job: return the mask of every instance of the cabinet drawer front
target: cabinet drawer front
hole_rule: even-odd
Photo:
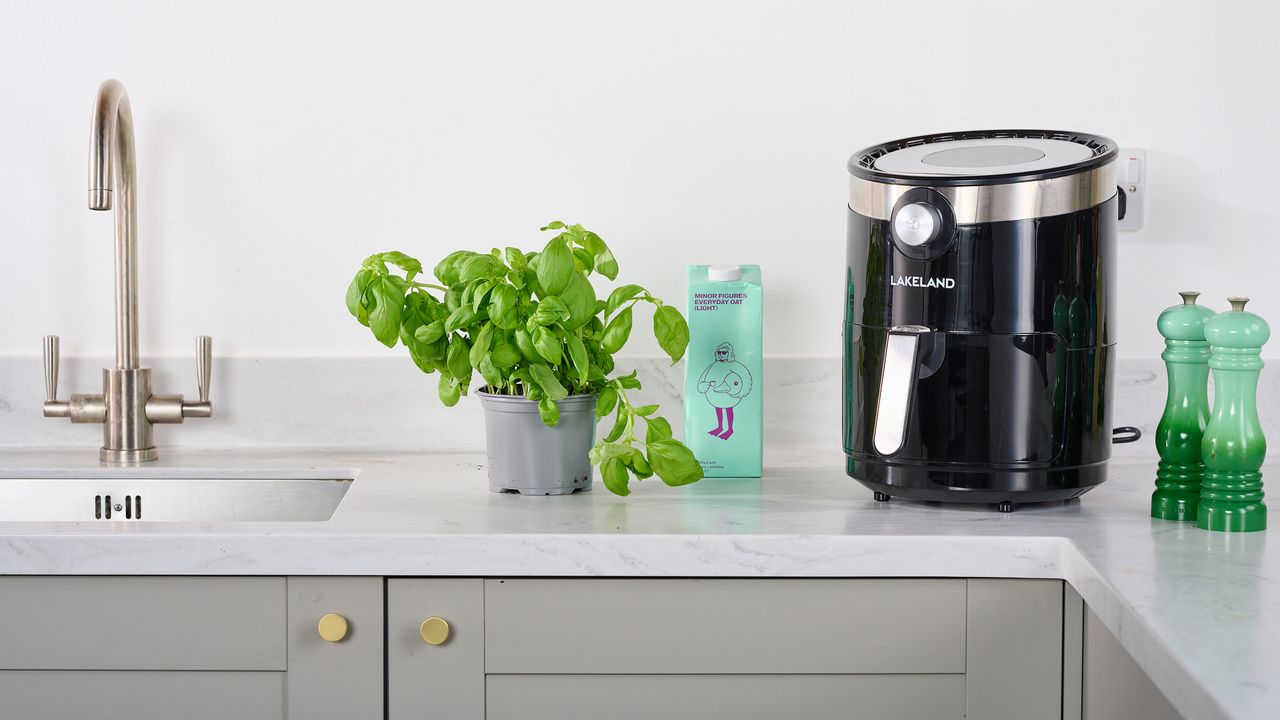
[[[855,718],[875,718],[879,720],[962,720],[965,712],[965,684],[963,675],[701,676],[697,675],[651,676],[534,676],[500,675],[487,677],[486,700],[487,720],[650,720],[654,718],[698,718],[702,720],[776,720],[780,718],[802,718],[806,720],[851,720]]]
[[[485,581],[486,672],[513,674],[647,674],[963,673],[965,669],[965,581],[960,579],[776,579],[758,580],[576,579],[511,579]]]
[[[0,669],[63,670],[282,670],[286,668],[286,599],[284,578],[158,577],[0,577],[0,638]]]
[[[0,715],[9,718],[48,718],[108,720],[224,720],[281,720],[284,716],[285,675],[273,672],[102,671],[0,671]]]

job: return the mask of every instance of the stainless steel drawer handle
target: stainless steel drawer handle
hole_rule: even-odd
[[[890,457],[900,451],[905,441],[908,414],[915,385],[921,336],[929,332],[928,328],[916,325],[902,325],[891,328],[887,335],[873,435],[873,444],[877,452]]]

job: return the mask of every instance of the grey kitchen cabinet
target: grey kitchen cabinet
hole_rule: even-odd
[[[134,671],[62,671],[21,670],[0,672],[0,717],[29,720],[175,720],[278,720],[285,712],[285,674],[280,672]]]
[[[0,576],[0,691],[5,717],[87,719],[240,718],[250,720],[383,717],[383,579],[379,578],[183,577],[40,577]],[[316,625],[325,613],[341,613],[348,621],[348,634],[338,643],[320,639]]]
[[[1060,720],[1062,712],[1063,627],[1062,623],[1064,582],[1057,580],[1021,579],[972,579],[967,582],[967,717],[988,720]]]
[[[485,584],[486,672],[493,674],[776,674],[965,673],[965,579],[490,579]]]
[[[1113,717],[1128,720],[1176,720],[1182,716],[1165,697],[1117,640],[1090,609],[1084,607],[1083,642],[1082,720],[1108,720]]]
[[[1062,717],[1062,581],[1053,580],[875,579],[490,579],[485,582],[485,655],[487,716],[490,720],[614,717],[631,718],[683,716],[709,718],[846,717],[1012,720]]]
[[[442,720],[482,720],[485,716],[485,698],[484,645],[485,639],[484,580],[472,578],[436,579],[392,579],[387,580],[387,691],[388,717],[392,720],[424,720],[435,718]]]
[[[5,713],[14,717],[101,718],[242,718],[247,720],[361,718],[477,720],[680,717],[721,718],[846,717],[1012,720],[1176,717],[1172,708],[1070,587],[1058,580],[931,578],[873,579],[719,579],[266,577],[5,577],[0,582],[0,695]]]
[[[384,580],[378,577],[288,577],[288,671],[286,676],[288,717],[292,720],[335,718],[382,718],[384,694]],[[338,622],[344,631],[326,638],[321,636],[318,625],[327,617]]]
[[[488,720],[527,720],[549,718],[560,720],[650,720],[654,718],[697,718],[701,720],[741,720],[745,718],[794,718],[806,720],[848,720],[853,717],[880,720],[928,720],[965,717],[965,677],[958,674],[890,675],[800,675],[497,675],[488,677],[487,695]]]

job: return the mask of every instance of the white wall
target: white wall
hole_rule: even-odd
[[[1121,237],[1121,357],[1152,357],[1161,349],[1153,318],[1183,288],[1198,288],[1218,308],[1227,294],[1251,294],[1255,310],[1280,321],[1280,285],[1273,278],[1277,258],[1280,45],[1274,38],[1280,11],[1274,3],[1068,2],[487,2],[2,2],[0,6],[0,228],[0,354],[36,354],[41,333],[60,332],[65,354],[108,354],[112,348],[110,218],[85,209],[87,131],[93,92],[104,77],[122,78],[134,99],[141,181],[142,348],[144,355],[189,354],[194,334],[211,333],[221,355],[348,355],[385,353],[343,309],[342,290],[363,256],[398,247],[430,263],[454,247],[541,246],[536,227],[552,217],[582,221],[613,243],[626,279],[679,301],[685,263],[730,260],[763,264],[769,308],[767,351],[775,356],[839,354],[847,156],[863,145],[915,133],[1000,126],[1046,126],[1097,132],[1149,150],[1151,182],[1146,230]],[[653,354],[655,346],[633,343],[632,354]]]

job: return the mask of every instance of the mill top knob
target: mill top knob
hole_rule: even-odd
[[[1254,313],[1245,310],[1245,305],[1250,299],[1246,297],[1228,298],[1233,310],[1215,315],[1206,324],[1204,329],[1205,337],[1212,346],[1223,348],[1258,349],[1268,341],[1270,334],[1269,325],[1263,318]]]
[[[1179,293],[1183,299],[1182,303],[1168,308],[1159,315],[1157,325],[1159,332],[1168,340],[1191,341],[1205,341],[1205,323],[1216,314],[1210,308],[1196,304],[1196,299],[1200,293],[1193,291],[1184,291]]]

